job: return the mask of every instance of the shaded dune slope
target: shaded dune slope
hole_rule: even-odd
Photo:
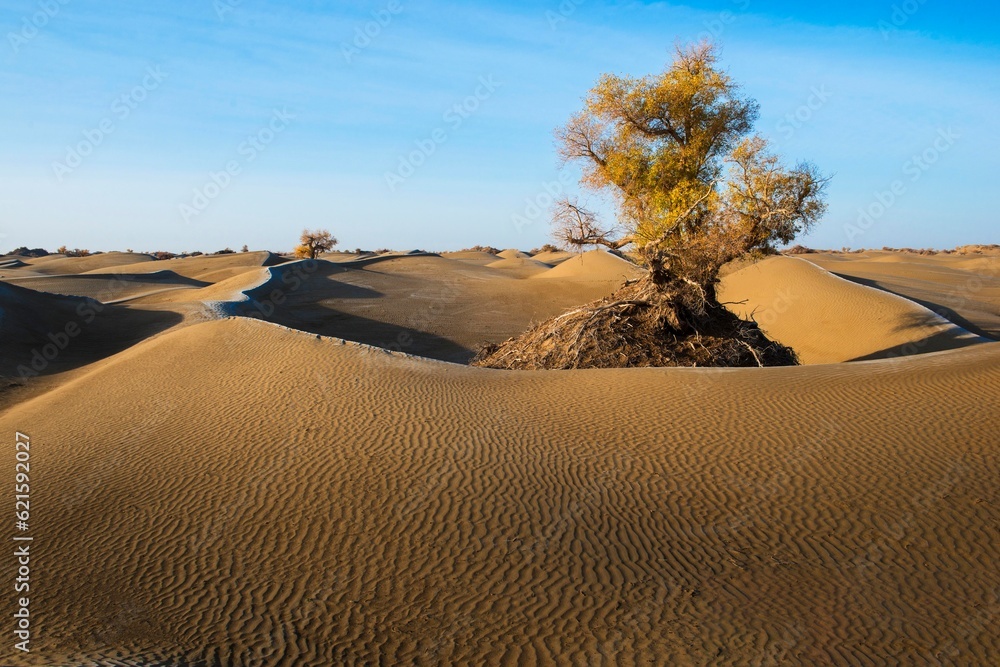
[[[467,362],[483,342],[499,342],[528,328],[533,321],[541,321],[577,305],[613,292],[619,281],[602,275],[588,281],[552,281],[543,290],[517,272],[481,266],[430,254],[401,256],[385,256],[351,262],[301,261],[288,263],[206,288],[201,296],[221,301],[212,305],[225,314],[259,318],[312,333],[337,337],[437,359],[462,363]],[[185,299],[196,295],[192,293],[178,296]]]
[[[149,293],[175,289],[186,289],[206,286],[211,283],[182,276],[170,270],[136,273],[121,272],[109,273],[92,273],[19,278],[11,278],[8,282],[34,290],[56,294],[92,298],[105,303],[135,298]]]
[[[183,319],[181,315],[169,312],[134,309],[102,304],[92,299],[43,293],[0,281],[0,376],[8,378],[51,374],[86,364],[120,351],[178,323]]]

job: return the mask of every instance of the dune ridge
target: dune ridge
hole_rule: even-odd
[[[602,250],[593,250],[565,259],[548,271],[538,274],[538,279],[605,280],[616,280],[636,279],[646,274],[646,270],[629,261]]]
[[[915,302],[893,294],[847,281],[803,259],[779,256],[760,261],[727,275],[719,286],[719,296],[735,314],[745,319],[754,318],[769,337],[793,348],[805,364],[837,363],[854,360],[892,357],[950,349],[986,342],[985,338],[968,332]]]
[[[573,306],[605,296],[618,286],[619,280],[554,280],[541,289],[525,278],[539,267],[497,268],[429,253],[371,257],[355,261],[334,262],[304,260],[283,264],[207,288],[200,294],[193,292],[176,295],[178,299],[205,298],[218,316],[235,315],[259,318],[312,333],[351,340],[458,363],[466,363],[484,342],[499,342],[526,330],[532,322],[546,319]],[[501,262],[531,262],[515,258]]]
[[[944,316],[957,325],[981,335],[1000,340],[1000,255],[970,256],[940,255],[922,255],[870,252],[852,256],[846,261],[835,255],[820,253],[807,255],[803,258],[847,279],[906,297]]]

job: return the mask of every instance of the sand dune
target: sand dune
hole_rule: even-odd
[[[577,256],[577,253],[562,251],[536,253],[532,258],[538,261],[554,266],[566,260]]]
[[[0,259],[0,270],[5,269],[13,269],[28,266],[23,260],[22,258],[13,256],[5,256]]]
[[[93,273],[133,272],[137,273],[169,270],[190,279],[213,282],[232,277],[253,268],[277,265],[288,260],[276,254],[264,251],[255,252],[197,256],[158,261],[153,264],[145,264],[98,268]]]
[[[102,270],[113,269],[117,267],[154,262],[154,258],[148,254],[138,253],[108,252],[99,254],[82,257],[50,256],[30,259],[26,262],[32,270],[38,273],[51,275],[84,273],[93,270]]]
[[[9,283],[35,290],[55,294],[89,297],[107,303],[131,299],[144,294],[174,289],[190,289],[209,285],[210,283],[185,277],[169,270],[160,270],[155,272],[141,273],[125,273],[121,272],[109,273],[63,274],[58,275],[7,279]]]
[[[628,261],[603,250],[593,250],[564,260],[552,269],[544,273],[540,273],[537,277],[545,279],[594,280],[598,281],[635,279],[645,274],[645,270]]]
[[[39,278],[38,264],[11,268],[25,279],[0,283],[0,373],[10,378],[73,323],[80,329],[27,386],[0,394],[0,428],[31,435],[39,577],[32,599],[39,630],[31,656],[0,643],[0,665],[681,664],[700,665],[989,664],[1000,651],[1000,540],[996,539],[1000,433],[1000,344],[986,344],[912,301],[838,278],[804,260],[778,257],[734,271],[722,284],[723,299],[744,300],[770,335],[793,346],[811,366],[773,369],[636,369],[544,373],[491,371],[395,353],[346,340],[461,362],[482,342],[503,340],[539,320],[607,294],[642,270],[606,252],[574,255],[551,269],[536,259],[462,253],[381,256],[340,262],[288,261],[262,252],[94,267],[80,276],[81,264],[65,263]],[[873,261],[868,254],[808,258],[901,294],[966,294],[952,309],[969,319],[1000,305],[989,258],[972,256]],[[77,292],[117,280],[121,272],[154,293],[134,289],[114,306],[24,288],[62,284]],[[828,363],[896,353],[915,356],[842,364]],[[13,581],[15,559],[2,559],[0,576]]]
[[[496,255],[480,251],[458,251],[454,252],[447,252],[441,253],[441,256],[450,259],[459,260],[468,263],[479,265],[485,265],[503,259]]]
[[[547,373],[489,371],[410,358],[238,318],[196,325],[153,339],[94,366],[91,373],[0,416],[3,429],[30,433],[39,518],[34,537],[44,548],[44,574],[32,599],[46,625],[29,660],[0,645],[1,664],[188,664],[332,665],[337,664],[809,664],[988,664],[1000,651],[1000,541],[996,540],[1000,388],[1000,346],[990,345],[899,360],[798,368],[725,370],[649,369]],[[12,559],[3,560],[3,576],[12,581]]]
[[[328,261],[337,262],[348,262],[375,256],[375,253],[361,253],[331,252],[329,253],[323,253],[320,258]]]
[[[506,271],[519,277],[529,277],[551,269],[550,265],[535,260],[530,258],[507,258],[486,264],[487,267]]]
[[[206,302],[243,300],[243,292],[271,279],[271,274],[266,267],[244,268],[234,275],[217,281],[199,289],[181,292],[157,294],[137,301],[144,303],[171,303],[197,301]]]
[[[1000,340],[1000,256],[917,255],[905,253],[880,253],[872,252],[843,261],[838,255],[824,254],[810,254],[802,257],[843,277],[865,285],[872,286],[903,296],[919,303],[959,325],[976,333]]]
[[[463,363],[469,360],[484,342],[499,342],[524,330],[534,321],[541,321],[577,305],[608,295],[620,284],[620,280],[554,280],[541,290],[534,282],[524,281],[516,270],[492,268],[434,255],[367,258],[358,262],[340,263],[298,261],[269,268],[266,275],[259,273],[244,276],[204,289],[200,294],[186,293],[168,298],[231,300],[232,305],[212,304],[222,312],[260,318],[309,332],[351,340],[428,357]],[[237,288],[242,292],[246,286],[246,296],[225,296]]]
[[[528,259],[532,256],[516,249],[507,249],[498,253],[498,257],[505,259]]]
[[[92,299],[48,294],[0,281],[0,379],[4,390],[12,388],[25,379],[62,372],[106,357],[180,322],[183,318],[176,313],[125,308],[103,304]]]
[[[720,300],[733,303],[728,307],[739,316],[748,318],[752,315],[771,338],[794,348],[803,364],[833,363],[861,359],[894,357],[957,348],[987,340],[960,328],[912,301],[841,279],[800,258],[774,257],[749,266],[726,276],[719,288]]]

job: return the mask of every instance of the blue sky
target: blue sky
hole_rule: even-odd
[[[151,250],[214,250],[229,246],[288,250],[303,227],[329,227],[345,247],[455,249],[478,243],[529,249],[548,241],[547,193],[573,190],[573,172],[559,172],[551,132],[571,114],[601,72],[644,74],[662,70],[675,44],[710,37],[722,44],[724,65],[762,105],[758,129],[791,162],[807,158],[832,176],[829,214],[803,242],[819,247],[951,246],[998,240],[996,168],[1000,145],[1000,49],[995,28],[1000,12],[995,3],[945,3],[941,0],[819,3],[748,0],[696,1],[686,4],[565,0],[561,2],[303,2],[292,5],[256,0],[207,0],[133,4],[106,0],[0,0],[0,125],[5,130],[0,148],[0,250],[26,246]]]

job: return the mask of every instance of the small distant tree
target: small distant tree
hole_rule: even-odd
[[[329,251],[338,243],[337,239],[327,230],[309,230],[307,229],[302,232],[300,239],[300,245],[295,248],[295,257],[314,259],[321,253]]]
[[[63,254],[65,255],[69,253],[67,246],[63,245],[57,248],[56,253],[59,254]]]
[[[248,245],[244,244],[241,249],[242,254],[243,253],[245,253],[249,252],[249,250]]]

